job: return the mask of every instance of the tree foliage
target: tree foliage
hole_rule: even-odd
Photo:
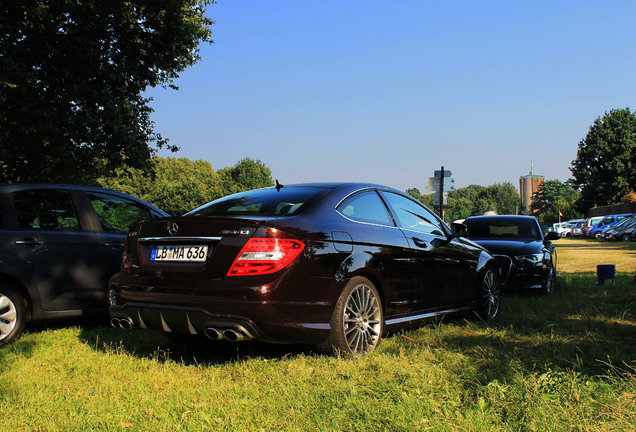
[[[215,171],[209,162],[202,160],[191,161],[187,158],[173,158],[153,157],[152,162],[154,175],[149,175],[144,170],[127,167],[118,168],[112,176],[99,178],[98,183],[102,186],[116,190],[136,196],[156,206],[173,215],[179,215],[225,195],[250,189],[264,187],[273,185],[270,170],[261,162],[247,158],[240,161],[234,166]]]
[[[151,145],[177,150],[155,132],[150,117],[152,109],[142,94],[148,87],[167,86],[187,67],[199,60],[199,42],[212,42],[210,26],[214,23],[203,15],[211,0],[135,0],[125,1],[21,0],[2,2],[0,8],[0,182],[57,181],[93,183],[100,170],[107,172],[126,165],[136,168],[146,168],[154,150]]]
[[[621,198],[636,188],[636,116],[627,108],[612,110],[601,118],[597,118],[591,126],[585,138],[579,142],[577,156],[570,169],[573,175],[573,184],[581,189],[581,196],[579,202],[579,209],[585,210],[595,206],[601,206],[619,203]]]
[[[433,205],[432,203],[434,198],[433,194],[422,195],[419,190],[418,188],[410,188],[406,190],[406,193],[410,195],[414,198],[421,202],[431,209],[433,209]]]
[[[568,220],[583,217],[576,207],[576,202],[580,194],[577,190],[568,183],[564,183],[558,180],[549,180],[542,183],[538,191],[533,197],[531,207],[532,210],[538,210],[538,219],[543,222],[549,222],[558,221],[559,219]],[[561,211],[562,217],[558,216]]]
[[[227,167],[218,171],[223,187],[223,191],[224,195],[235,193],[247,190],[255,189],[274,185],[271,174],[271,170],[267,167],[259,160],[254,160],[250,158],[244,158],[233,167]]]
[[[460,219],[464,219],[469,216],[482,215],[490,206],[499,214],[516,214],[520,205],[520,197],[514,186],[508,182],[503,183],[496,183],[486,187],[477,185],[471,185],[465,188],[458,189],[449,193],[448,202],[447,206],[445,207],[447,212],[446,219],[450,221]]]

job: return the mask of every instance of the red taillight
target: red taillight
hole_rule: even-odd
[[[121,269],[122,272],[131,273],[132,261],[131,257],[128,252],[129,243],[127,238],[122,256],[122,260]]]
[[[252,238],[247,242],[238,255],[227,274],[228,276],[259,275],[273,273],[283,268],[293,261],[304,250],[304,245],[301,241],[290,239],[266,238]]]

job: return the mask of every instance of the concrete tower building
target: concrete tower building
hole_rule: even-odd
[[[533,174],[532,169],[532,165],[531,163],[530,171],[529,175],[524,176],[520,177],[520,192],[522,203],[521,214],[531,214],[530,205],[531,207],[532,199],[533,195],[537,192],[544,181],[544,176],[538,175]]]

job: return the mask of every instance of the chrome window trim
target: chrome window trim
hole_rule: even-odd
[[[145,237],[137,239],[140,242],[158,242],[177,243],[181,243],[191,241],[218,241],[222,240],[222,237],[189,237],[183,236],[185,237]]]
[[[377,188],[373,187],[364,187],[350,193],[343,198],[335,205],[334,210],[337,214],[349,221],[363,225],[374,226],[389,228],[394,228],[399,229],[395,224],[393,216],[388,208],[386,208],[386,204],[384,204],[382,197],[378,193]],[[345,201],[354,195],[368,191],[375,192],[378,198],[383,205],[385,205],[385,209],[387,213],[393,222],[393,223],[389,225],[377,223],[369,222],[365,222],[358,220],[353,219],[345,215],[337,209]]]

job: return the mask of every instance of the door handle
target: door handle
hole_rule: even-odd
[[[125,247],[125,243],[120,241],[111,241],[113,242],[109,242],[105,243],[106,246],[115,248],[122,249]]]
[[[43,244],[43,241],[40,241],[34,238],[26,238],[22,240],[16,240],[15,243],[16,245],[29,246],[38,246]]]
[[[416,237],[412,237],[412,239],[415,245],[421,248],[427,248],[428,246],[426,242]]]

